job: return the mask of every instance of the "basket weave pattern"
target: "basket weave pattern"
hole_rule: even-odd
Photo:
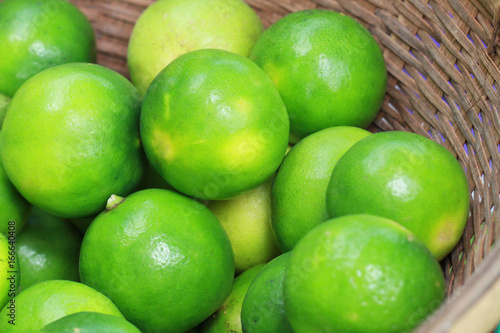
[[[500,188],[498,170],[500,166],[500,95],[498,90],[500,81],[499,56],[490,57],[485,49],[493,30],[491,16],[478,0],[247,0],[268,26],[290,12],[312,8],[325,8],[342,12],[355,18],[369,29],[383,49],[389,75],[387,94],[381,111],[370,129],[376,131],[404,130],[414,132],[430,138],[443,145],[453,153],[466,171],[471,195],[471,215],[461,241],[449,256],[442,261],[449,295],[462,286],[491,251],[496,239],[500,237],[500,218],[497,211],[500,206]],[[134,23],[142,11],[155,0],[73,0],[91,20],[94,26],[98,43],[98,62],[128,76],[126,57],[128,41]]]

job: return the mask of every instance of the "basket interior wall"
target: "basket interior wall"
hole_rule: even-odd
[[[471,195],[471,214],[464,234],[461,241],[450,255],[442,261],[449,294],[461,286],[490,252],[495,240],[500,237],[500,219],[496,208],[500,207],[500,194],[498,170],[500,166],[500,96],[498,92],[500,79],[499,56],[490,57],[485,49],[493,30],[491,16],[478,0],[355,0],[248,0],[267,26],[290,12],[312,8],[325,8],[343,12],[355,18],[369,29],[376,38],[383,49],[389,75],[387,94],[381,111],[371,127],[371,131],[404,130],[414,132],[428,137],[443,145],[453,153],[466,171]],[[153,0],[73,0],[91,20],[94,26],[98,43],[98,62],[128,76],[126,57],[128,41],[134,23],[142,12]]]

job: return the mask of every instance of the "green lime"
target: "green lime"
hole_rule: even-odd
[[[140,17],[135,24],[130,40],[128,52],[128,64],[132,81],[143,95],[155,77],[172,61],[179,56],[194,50],[210,48],[226,50],[247,57],[255,42],[263,30],[263,26],[257,14],[242,0],[171,0],[154,2]]]
[[[118,309],[106,296],[87,286],[77,282],[64,280],[50,280],[38,283],[26,289],[14,298],[13,308],[4,307],[0,313],[0,332],[5,333],[15,332],[26,333],[37,332],[48,324],[68,315],[75,313],[84,311],[97,312],[122,317],[124,317]]]
[[[390,333],[409,332],[438,307],[444,298],[445,292],[444,278],[439,264],[423,243],[409,231],[395,222],[381,217],[366,215],[350,215],[327,221],[317,226],[304,237],[293,250],[286,271],[284,283],[285,311],[288,318],[295,332]]]
[[[10,103],[10,97],[7,96],[0,93],[0,130],[3,124],[3,121],[5,117],[9,103]]]
[[[231,291],[234,274],[234,260],[229,240],[222,226],[215,216],[202,204],[175,192],[158,189],[150,189],[133,193],[125,199],[112,196],[108,202],[108,209],[97,217],[92,223],[86,233],[82,244],[80,260],[80,273],[81,281],[108,296],[121,310],[127,319],[144,332],[183,332],[197,325],[220,307]]]
[[[36,283],[47,280],[66,280],[79,281],[79,270],[78,266],[79,254],[82,237],[76,228],[63,218],[56,217],[44,212],[38,208],[34,207],[28,219],[27,225],[17,237],[16,241],[17,253],[22,279],[20,285],[21,291]]]
[[[139,136],[139,118],[141,99],[139,94],[132,84],[119,74],[101,66],[91,64],[73,63],[47,69],[28,80],[18,91],[12,100],[2,129],[2,156],[5,169],[13,184],[28,201],[54,215],[75,218],[91,216],[103,210],[107,199],[112,193],[126,195],[137,185],[142,176],[144,159]]]
[[[291,250],[304,235],[315,226],[328,219],[326,205],[326,192],[332,171],[339,158],[355,143],[371,133],[356,127],[338,127],[328,128],[312,134],[303,139],[291,149],[282,163],[273,183],[272,194],[272,227],[281,250],[285,252]]]
[[[187,195],[205,199],[229,199],[259,185],[271,177],[283,159],[287,148],[289,125],[285,107],[276,89],[265,73],[257,66],[245,57],[221,50],[198,50],[181,56],[171,63],[156,77],[144,99],[141,115],[141,137],[148,159],[163,178],[177,190]]]
[[[322,10],[306,10],[292,13],[279,20],[268,28],[257,41],[249,57],[256,62],[272,79],[279,91],[286,105],[290,119],[291,142],[296,142],[307,135],[328,127],[341,126],[367,127],[375,117],[381,106],[386,90],[387,76],[385,62],[379,46],[369,31],[351,17],[337,12]]]
[[[6,305],[11,305],[10,301],[15,295],[18,289],[20,281],[19,266],[19,261],[16,255],[15,235],[13,234],[6,236],[0,233],[0,308],[2,308]],[[6,317],[2,317],[0,321],[4,320]]]
[[[377,215],[396,221],[411,231],[425,243],[438,260],[444,258],[454,247],[461,237],[466,224],[469,212],[469,189],[464,171],[454,156],[444,147],[429,139],[413,133],[393,131],[374,134],[356,143],[339,161],[333,171],[327,193],[327,207],[329,216],[334,217],[360,213]]]
[[[242,333],[241,320],[241,312],[242,304],[248,289],[253,280],[261,271],[265,264],[260,264],[250,268],[239,275],[234,281],[232,290],[229,296],[220,308],[210,317],[204,322],[202,332],[205,333]]]
[[[23,229],[31,208],[30,204],[22,197],[11,182],[6,173],[3,164],[0,158],[0,233],[6,234],[11,231],[18,233]],[[2,135],[0,131],[0,151],[3,147]]]
[[[272,178],[257,187],[235,198],[228,200],[212,201],[208,204],[208,208],[214,213],[222,224],[228,235],[231,242],[235,260],[235,268],[237,273],[242,272],[258,264],[266,263],[275,257],[280,253],[271,229],[271,190]]]
[[[64,317],[53,322],[44,327],[39,333],[141,333],[138,329],[124,318],[106,314],[94,312],[79,312]]]
[[[269,262],[255,278],[249,287],[242,305],[241,316],[242,327],[244,332],[273,333],[279,333],[294,332],[285,314],[283,291],[283,283],[285,276],[285,271],[290,259],[290,252],[287,252]]]
[[[76,62],[96,62],[96,52],[94,35],[91,24],[82,12],[75,6],[67,1],[61,0],[5,0],[0,3],[0,54],[2,54],[2,61],[0,61],[0,92],[11,97],[25,81],[34,75],[48,68],[67,63]]]

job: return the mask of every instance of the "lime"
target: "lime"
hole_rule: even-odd
[[[241,312],[242,304],[248,289],[253,280],[261,271],[265,264],[260,264],[250,268],[238,276],[234,281],[232,290],[229,296],[220,308],[210,317],[204,322],[202,333],[233,333],[242,332],[241,321]]]
[[[134,325],[122,318],[116,316],[94,312],[79,312],[64,317],[53,322],[44,327],[39,333],[141,333]]]
[[[16,294],[20,281],[19,266],[19,262],[16,254],[15,235],[9,235],[10,237],[0,233],[0,308],[3,308],[6,304],[9,305],[11,300]]]
[[[411,231],[425,243],[439,261],[455,247],[463,232],[469,214],[469,192],[466,175],[457,160],[447,149],[433,141],[422,136],[412,133],[394,131],[378,133],[363,139],[354,145],[339,161],[333,171],[327,192],[327,208],[330,217],[361,213],[377,215],[396,221]]]
[[[95,62],[96,54],[94,34],[90,23],[83,13],[71,3],[63,0],[42,1],[38,0],[5,0],[0,3],[0,54],[2,54],[2,61],[0,61],[0,92],[11,97],[26,80],[45,69],[62,64],[74,62]]]
[[[183,332],[197,325],[220,307],[231,291],[234,274],[234,260],[229,239],[217,218],[202,204],[175,192],[158,189],[150,189],[133,193],[125,199],[112,196],[108,203],[108,209],[94,220],[85,234],[81,249],[80,264],[81,281],[108,296],[120,309],[128,320],[144,332]]]
[[[328,219],[326,207],[326,192],[332,171],[339,158],[355,143],[370,134],[367,130],[353,127],[342,126],[325,129],[307,136],[291,149],[282,163],[276,176],[272,190],[272,226],[281,250],[285,252],[291,250],[302,237],[311,229],[318,224]]]
[[[78,264],[79,254],[82,237],[76,228],[63,218],[56,217],[44,212],[38,208],[34,207],[30,215],[26,226],[16,239],[17,254],[22,278],[20,285],[21,291],[36,283],[47,280],[66,280],[79,281],[79,273]]]
[[[257,66],[245,57],[221,50],[201,50],[188,53],[178,58],[169,65],[156,77],[144,99],[141,116],[141,137],[148,159],[163,178],[177,190],[190,196],[205,199],[229,199],[261,184],[275,172],[284,156],[287,148],[289,125],[285,107],[276,89],[265,73]]]
[[[6,173],[1,158],[0,161],[0,233],[7,235],[8,231],[13,231],[17,233],[21,231],[26,223],[27,218],[31,207],[27,201],[22,197],[11,182]],[[0,131],[0,151],[3,147],[2,136]]]
[[[136,23],[130,39],[128,54],[128,64],[132,81],[143,95],[152,81],[169,63],[179,56],[194,50],[210,48],[221,49],[236,53],[246,57],[263,30],[263,26],[257,14],[242,0],[171,0],[155,2],[142,14]]]
[[[280,252],[278,248],[271,229],[271,190],[272,178],[255,188],[233,199],[217,201],[212,201],[208,204],[208,208],[214,213],[222,224],[230,239],[234,255],[236,272],[242,272],[258,264],[266,263],[279,254]]]
[[[279,333],[294,332],[285,314],[283,291],[283,283],[285,275],[285,271],[289,261],[290,256],[290,252],[287,252],[270,261],[254,279],[249,287],[243,302],[241,313],[241,317],[242,327],[244,332],[272,333]]]
[[[8,105],[10,102],[10,98],[7,96],[0,93],[0,130],[3,124],[3,121],[5,117],[7,111]]]
[[[118,309],[107,297],[91,288],[78,282],[62,280],[51,280],[38,283],[26,289],[14,298],[13,308],[4,307],[0,313],[0,331],[3,333],[15,332],[26,333],[37,332],[48,324],[61,318],[71,314],[84,311],[97,312],[116,316],[123,317]]]
[[[368,215],[351,215],[331,220],[317,226],[306,235],[291,252],[291,257],[285,274],[284,287],[285,306],[286,314],[295,332],[389,333],[409,332],[442,303],[445,292],[444,278],[439,264],[424,244],[410,232],[395,222],[384,218]]]
[[[2,137],[3,143],[2,156],[6,172],[14,185],[27,200],[51,214],[63,217],[77,218],[90,216],[103,210],[107,199],[112,193],[126,195],[137,185],[142,176],[144,158],[139,137],[139,116],[141,99],[136,89],[122,76],[106,68],[91,64],[76,63],[63,65],[48,69],[29,79],[18,91],[12,100],[3,126]]]
[[[291,142],[296,142],[307,135],[328,127],[343,126],[367,127],[375,117],[382,104],[386,89],[387,76],[385,64],[381,49],[371,34],[360,24],[350,17],[340,13],[326,10],[306,10],[292,13],[279,20],[268,28],[257,41],[250,56],[272,79],[279,91],[286,105],[290,119]]]

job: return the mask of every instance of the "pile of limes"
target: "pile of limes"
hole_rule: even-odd
[[[367,129],[383,104],[387,82],[383,52],[369,31],[348,15],[326,10],[298,11],[282,18],[265,30],[257,14],[243,0],[158,0],[138,19],[130,40],[128,61],[132,81],[96,63],[95,37],[88,19],[67,0],[5,0],[0,3],[0,145],[0,307],[0,332],[409,332],[440,306],[445,296],[445,282],[439,262],[459,242],[469,214],[469,191],[465,172],[451,152],[426,137],[407,132],[370,133]]]

